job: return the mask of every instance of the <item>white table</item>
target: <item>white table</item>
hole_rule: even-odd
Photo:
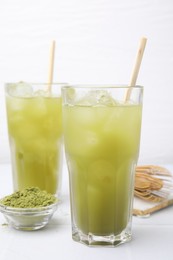
[[[169,207],[154,214],[147,218],[133,217],[133,238],[131,242],[119,246],[115,248],[107,248],[103,247],[97,248],[91,248],[79,243],[73,241],[71,237],[70,211],[69,206],[68,180],[67,170],[64,168],[63,191],[62,203],[50,222],[45,228],[35,231],[18,231],[4,224],[6,221],[0,212],[0,260],[44,260],[53,259],[68,260],[79,259],[86,260],[99,259],[134,260],[165,260],[173,260],[173,206]],[[0,164],[0,197],[12,193],[12,189],[11,170],[10,165]]]

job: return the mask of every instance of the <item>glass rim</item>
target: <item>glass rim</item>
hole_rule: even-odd
[[[25,81],[27,82],[23,81],[18,81],[20,82],[5,82],[4,84],[5,88],[7,86],[23,83],[24,84],[28,84],[40,86],[43,85],[41,86],[54,85],[64,85],[68,86],[70,84],[66,82],[54,82],[50,83],[42,82],[33,82]]]
[[[31,87],[33,91],[39,90],[43,90],[49,93],[55,94],[54,92],[57,92],[55,93],[59,95],[57,96],[61,95],[61,88],[64,86],[68,86],[68,83],[62,82],[52,82],[51,84],[46,82],[42,83],[43,82],[27,82],[22,81],[18,82],[8,82],[4,83],[4,87],[5,95],[17,98],[34,98],[38,96],[25,96],[16,94],[15,92],[13,93],[18,86],[23,88],[24,89],[27,87],[25,86],[29,86]],[[46,97],[48,97],[47,95]]]
[[[80,89],[99,89],[97,88],[104,89],[127,89],[131,88],[135,89],[139,89],[143,90],[144,87],[141,85],[136,85],[132,86],[125,84],[69,84],[66,86],[62,86],[62,89],[67,89],[71,88]]]
[[[37,212],[44,211],[48,209],[50,209],[58,206],[58,202],[59,204],[57,197],[55,201],[55,202],[51,204],[46,206],[32,207],[25,208],[17,207],[7,206],[3,204],[0,203],[0,210],[1,212],[6,214],[7,213],[29,213],[29,214]]]

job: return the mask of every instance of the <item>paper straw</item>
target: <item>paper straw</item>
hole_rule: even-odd
[[[143,37],[142,37],[140,41],[139,47],[137,53],[135,61],[132,72],[130,80],[130,82],[129,86],[131,86],[131,87],[136,85],[136,83],[140,67],[142,60],[143,55],[145,48],[147,40],[147,38]],[[129,88],[126,94],[126,99],[125,99],[126,101],[130,99],[130,97],[132,89],[130,88]]]
[[[55,48],[55,41],[53,40],[51,44],[50,51],[49,66],[48,81],[48,90],[51,91],[51,87],[53,80],[54,64]]]

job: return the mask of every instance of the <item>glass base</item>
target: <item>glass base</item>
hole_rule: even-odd
[[[72,237],[74,241],[82,243],[88,246],[98,247],[99,246],[111,247],[115,247],[119,245],[130,241],[132,237],[131,232],[130,232],[126,230],[117,235],[112,234],[108,236],[98,236],[91,233],[87,234],[87,235],[78,230],[73,230],[72,233]]]

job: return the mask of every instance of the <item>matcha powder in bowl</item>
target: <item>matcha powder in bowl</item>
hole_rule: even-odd
[[[58,205],[58,201],[55,196],[43,190],[41,190],[37,187],[30,187],[23,190],[18,191],[8,196],[6,196],[0,200],[0,210],[4,215],[10,226],[14,227],[15,229],[24,230],[36,230],[41,228],[47,225],[53,214],[56,210]]]

